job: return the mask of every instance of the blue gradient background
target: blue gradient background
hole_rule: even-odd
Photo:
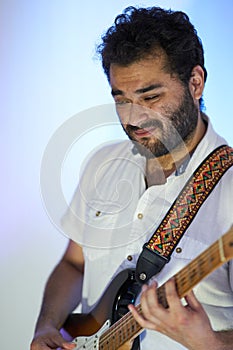
[[[1,330],[1,349],[28,349],[41,301],[43,288],[48,275],[64,250],[67,239],[58,232],[49,219],[41,199],[40,188],[40,168],[44,150],[49,140],[57,128],[68,118],[81,111],[94,106],[112,102],[108,85],[99,62],[93,59],[95,45],[106,28],[112,24],[114,17],[129,5],[159,6],[186,11],[195,25],[203,42],[206,58],[206,66],[209,74],[204,95],[206,110],[218,132],[225,136],[230,144],[233,144],[231,105],[232,101],[233,61],[233,50],[232,46],[233,28],[232,22],[233,4],[232,0],[148,1],[121,1],[101,0],[97,1],[61,0],[0,0],[0,37],[1,139],[1,251],[0,258],[1,280],[0,316]]]

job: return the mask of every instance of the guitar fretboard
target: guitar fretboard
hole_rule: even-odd
[[[217,241],[174,276],[178,295],[181,299],[197,284],[205,277],[233,257],[233,227]],[[99,349],[104,350],[116,350],[121,346],[131,339],[142,332],[143,330],[139,324],[135,320],[130,312],[129,312],[110,327],[105,333],[101,335],[99,343]],[[165,292],[165,284],[157,289],[157,294],[159,302],[166,308],[168,307]],[[136,307],[139,313],[142,313],[141,306],[139,303]]]

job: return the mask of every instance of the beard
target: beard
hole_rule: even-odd
[[[133,154],[139,153],[149,159],[160,157],[172,152],[176,148],[184,146],[192,137],[197,126],[198,118],[198,109],[195,104],[188,88],[184,92],[182,100],[179,107],[175,110],[164,106],[162,114],[154,112],[150,109],[148,113],[153,114],[153,119],[148,120],[143,123],[139,127],[128,124],[123,126],[123,128],[129,138],[134,143]],[[135,130],[150,128],[155,128],[156,134],[160,133],[159,136],[153,136],[153,131],[150,137],[141,138],[137,140],[134,135]]]

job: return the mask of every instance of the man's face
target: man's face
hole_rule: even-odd
[[[145,59],[125,67],[114,64],[110,66],[110,83],[118,114],[122,125],[129,138],[134,141],[139,152],[149,158],[158,157],[165,155],[173,150],[183,143],[187,143],[192,137],[197,125],[198,117],[198,108],[195,104],[188,87],[184,87],[178,78],[165,71],[163,56],[153,58]]]

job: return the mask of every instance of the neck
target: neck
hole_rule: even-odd
[[[146,178],[147,186],[158,185],[166,183],[166,179],[183,164],[186,158],[191,157],[197,146],[201,140],[204,136],[206,131],[206,125],[201,116],[201,114],[198,119],[198,123],[193,135],[187,142],[173,150],[172,152],[158,158],[148,159],[146,165]]]

